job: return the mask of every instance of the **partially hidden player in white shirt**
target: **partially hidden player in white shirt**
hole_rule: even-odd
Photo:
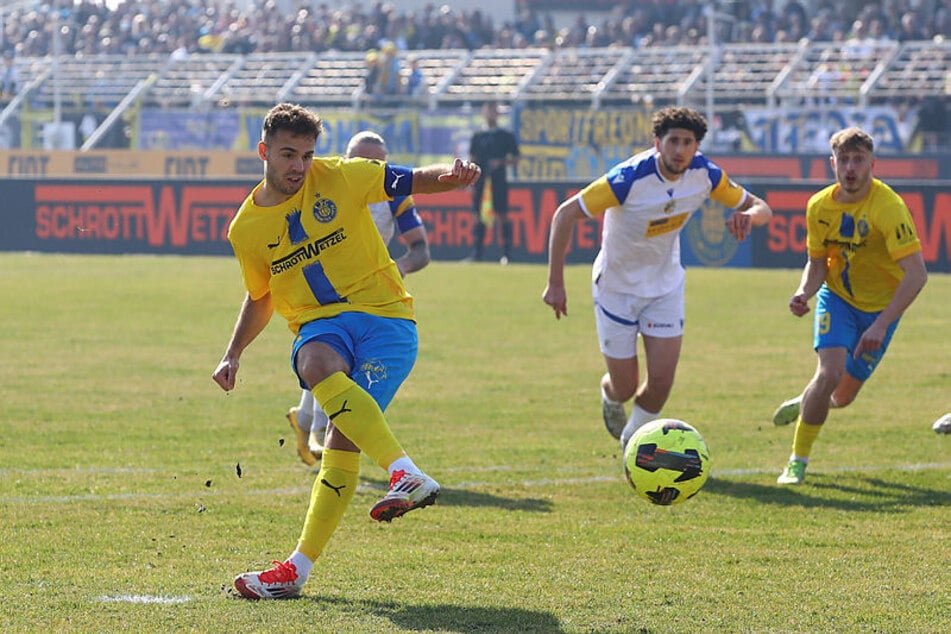
[[[372,216],[385,244],[389,244],[395,234],[407,249],[395,262],[402,276],[421,269],[431,261],[430,250],[425,227],[416,209],[412,196],[397,196],[393,200],[369,204]],[[299,405],[289,409],[287,417],[296,435],[297,453],[301,460],[309,466],[315,465],[323,453],[323,437],[329,421],[310,391],[305,389],[301,394]],[[379,134],[369,131],[360,131],[349,140],[345,157],[350,158],[362,158],[386,161],[388,152],[385,141]]]
[[[604,215],[600,250],[593,265],[592,280],[596,327],[607,370],[601,380],[602,412],[607,430],[621,442],[622,449],[639,426],[657,418],[669,396],[680,354],[684,327],[684,271],[680,255],[680,233],[690,218],[710,198],[733,210],[724,223],[735,240],[743,241],[755,226],[767,225],[773,214],[766,202],[730,180],[725,172],[698,150],[708,128],[704,117],[690,108],[671,106],[655,112],[652,118],[654,147],[630,157],[562,203],[554,213],[549,240],[548,284],[541,299],[554,309],[556,319],[568,313],[563,267],[576,221]],[[639,384],[637,337],[644,341],[646,379]],[[631,415],[626,415],[624,403],[634,397]]]

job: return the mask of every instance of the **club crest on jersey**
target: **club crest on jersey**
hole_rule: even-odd
[[[866,218],[864,216],[858,220],[857,227],[858,235],[863,238],[864,238],[868,235],[870,230],[869,225]]]
[[[313,214],[315,219],[321,223],[328,223],[334,220],[337,214],[337,209],[336,205],[332,200],[325,198],[317,198],[313,207]]]
[[[663,209],[663,213],[666,214],[670,214],[674,209],[676,205],[674,200],[669,200],[666,204]]]

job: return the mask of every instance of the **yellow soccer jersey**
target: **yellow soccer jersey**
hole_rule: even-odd
[[[855,203],[839,203],[832,198],[838,184],[831,185],[812,196],[807,204],[807,247],[810,258],[826,257],[829,268],[826,283],[831,290],[856,308],[869,312],[881,311],[887,306],[904,274],[896,260],[922,250],[911,215],[904,202],[889,186],[877,179],[873,179],[869,193],[863,200]]]
[[[245,286],[253,300],[258,299],[270,291],[275,310],[284,317],[295,335],[303,323],[349,311],[363,312],[381,316],[414,319],[412,300],[370,214],[368,203],[390,199],[384,187],[385,164],[365,159],[314,158],[302,187],[291,199],[274,207],[259,207],[254,202],[254,194],[264,183],[259,183],[243,203],[230,225],[228,237],[240,265]]]

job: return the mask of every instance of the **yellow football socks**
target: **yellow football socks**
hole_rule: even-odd
[[[798,458],[808,459],[810,455],[813,444],[822,429],[822,425],[816,425],[803,422],[801,416],[797,422],[794,435],[792,454]]]
[[[323,453],[320,470],[314,484],[309,508],[297,549],[313,561],[318,558],[334,532],[354,495],[358,483],[360,464],[360,453],[327,449]]]
[[[377,403],[372,396],[342,372],[336,372],[312,388],[314,394],[331,423],[373,460],[385,470],[397,459],[405,455],[403,449],[390,430]]]

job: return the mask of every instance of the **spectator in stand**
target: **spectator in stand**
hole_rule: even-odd
[[[401,93],[401,63],[399,59],[397,47],[393,42],[388,41],[383,43],[380,56],[377,61],[378,74],[377,77],[377,88],[376,93],[380,95],[391,96],[396,95]]]
[[[924,35],[917,13],[913,11],[908,11],[903,13],[900,19],[900,25],[897,38],[900,42],[912,41],[916,41],[924,39]]]
[[[419,97],[425,95],[428,90],[428,85],[425,77],[419,66],[419,59],[415,56],[411,56],[407,58],[408,72],[405,84],[405,94],[412,97]]]
[[[515,20],[496,27],[482,8],[466,9],[432,3],[417,11],[400,12],[399,3],[375,3],[367,10],[358,3],[338,3],[340,8],[331,9],[326,2],[284,14],[265,2],[236,3],[231,0],[215,0],[197,5],[187,0],[160,0],[108,3],[97,0],[58,3],[60,40],[64,53],[82,55],[169,53],[172,43],[184,40],[186,49],[222,52],[323,51],[330,50],[366,52],[385,39],[395,42],[399,50],[454,48],[519,48],[534,43],[539,30],[563,47],[610,44],[627,46],[670,45],[665,31],[674,26],[682,37],[695,28],[700,42],[708,31],[701,3],[618,3],[617,8],[590,21],[590,7],[581,5],[565,36],[557,33],[552,16],[523,8]],[[837,32],[848,31],[856,19],[868,26],[876,16],[884,22],[884,33],[893,39],[930,39],[935,35],[951,36],[951,0],[884,0],[880,3],[840,2],[836,0],[787,0],[778,11],[775,0],[739,0],[723,4],[720,10],[733,12],[733,22],[721,21],[724,31],[716,35],[721,42],[774,42],[778,30],[786,31],[786,39],[795,40],[802,34],[814,41],[838,41]],[[42,57],[52,54],[52,24],[48,4],[8,10],[4,17],[4,42],[15,42],[19,56]],[[589,25],[604,22],[590,34]]]
[[[2,75],[0,75],[0,101],[8,102],[16,96],[18,90],[19,82],[18,71],[15,62],[13,51],[8,49],[3,51],[3,66]]]
[[[370,97],[378,96],[379,92],[379,83],[380,70],[379,53],[375,50],[370,50],[365,57],[366,69],[366,73],[364,81],[364,94]]]
[[[926,35],[929,37],[934,36],[942,36],[946,38],[951,37],[951,0],[941,0],[935,9],[933,19],[930,23],[934,25],[934,32]],[[925,24],[929,23],[926,19]]]
[[[826,42],[832,40],[832,25],[828,11],[818,11],[809,21],[810,27],[804,36],[812,42]]]

